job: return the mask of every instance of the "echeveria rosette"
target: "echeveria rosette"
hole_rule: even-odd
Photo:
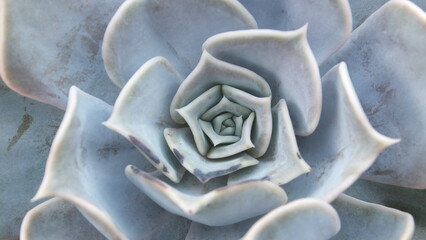
[[[43,183],[36,197],[57,196],[28,213],[23,225],[22,238],[82,238],[86,233],[96,238],[101,236],[87,228],[75,235],[69,227],[88,223],[78,218],[67,218],[56,226],[59,212],[76,217],[72,202],[103,235],[113,239],[134,239],[146,236],[184,238],[190,222],[169,212],[194,220],[186,239],[197,239],[207,236],[223,239],[272,237],[268,233],[309,238],[320,231],[324,239],[335,235],[343,224],[337,238],[376,237],[377,229],[371,227],[362,235],[352,235],[356,226],[379,226],[384,219],[393,228],[385,238],[409,238],[413,227],[412,218],[405,213],[338,195],[354,182],[373,162],[379,151],[395,142],[380,135],[370,126],[353,89],[346,66],[341,60],[346,61],[357,92],[369,95],[360,78],[375,80],[377,76],[394,84],[406,77],[402,73],[413,67],[413,76],[422,76],[422,68],[415,67],[425,50],[418,43],[423,37],[424,13],[409,2],[393,1],[379,10],[354,32],[345,46],[329,57],[346,39],[350,31],[350,11],[346,1],[278,1],[266,6],[262,1],[241,1],[248,10],[235,1],[185,1],[177,5],[174,1],[128,1],[120,7],[110,23],[104,39],[103,54],[108,74],[116,85],[124,86],[112,110],[111,106],[75,88],[71,89],[66,114],[52,146]],[[2,1],[7,18],[2,48],[2,76],[8,85],[22,94],[64,108],[68,87],[74,84],[93,94],[93,82],[90,78],[101,80],[105,78],[99,48],[103,35],[98,32],[105,27],[119,2],[108,2],[102,12],[95,12],[97,1],[49,4],[51,14],[37,14],[45,2],[31,4],[18,1]],[[264,95],[255,96],[270,98],[269,112],[271,132],[267,146],[253,157],[251,151],[214,160],[194,141],[194,127],[185,129],[184,121],[173,115],[213,86],[256,93],[237,81],[266,81]],[[406,59],[407,64],[389,71],[392,62],[385,58],[381,50],[375,51],[374,43],[382,41],[388,55],[390,43],[405,46],[406,51],[392,51],[401,59]],[[55,26],[56,34],[45,34],[37,28],[38,24],[56,18],[61,9],[68,9],[80,17],[66,17]],[[361,101],[375,127],[381,127],[383,122],[369,99],[361,97]],[[390,177],[385,181],[421,188],[422,176],[416,181]],[[421,97],[421,81],[405,85],[413,97]],[[402,19],[410,23],[401,27],[399,34],[391,35],[396,19]],[[292,201],[258,219],[241,220],[264,213],[287,201]],[[37,56],[47,64],[19,64]],[[374,53],[364,59],[365,49],[359,49],[360,56],[350,53],[361,46]],[[129,179],[167,211],[162,210],[143,193],[137,191]],[[97,85],[100,91],[95,94],[103,99],[111,91]],[[400,171],[402,175],[412,172],[416,157],[409,166]],[[383,64],[369,66],[365,59],[380,59]],[[324,60],[321,92],[318,67]],[[310,173],[297,177],[309,168],[301,159],[302,155],[312,168]],[[135,146],[130,145],[104,125],[120,133]],[[393,134],[385,128],[384,133],[407,140],[404,134]],[[385,88],[389,100],[398,95]],[[388,69],[388,75],[380,75],[376,69]],[[37,26],[29,31],[23,31],[21,26]],[[172,97],[185,98],[179,106]],[[414,104],[409,111],[416,112],[421,104]],[[16,17],[22,12],[31,13],[25,18]],[[308,21],[309,25],[294,31],[283,32],[278,30],[293,30],[303,26]],[[405,142],[403,152],[413,150]],[[391,115],[397,124],[403,118]],[[277,30],[256,30],[255,26]],[[320,118],[321,94],[324,102]],[[327,203],[336,198],[333,208]],[[213,226],[226,225],[221,227],[208,227],[196,222]],[[41,40],[29,43],[26,38]],[[318,218],[324,221],[319,230]],[[20,129],[25,132],[28,127],[24,124]],[[148,102],[155,102],[155,108],[149,106]],[[384,89],[373,84],[373,89]],[[55,40],[55,48],[49,48]],[[254,202],[242,201],[252,198]],[[365,72],[355,70],[361,67]],[[10,48],[14,44],[21,47]]]

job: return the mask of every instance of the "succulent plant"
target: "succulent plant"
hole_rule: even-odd
[[[1,206],[0,237],[17,237],[21,221],[20,239],[328,239],[419,239],[426,236],[424,202],[426,198],[425,190],[406,190],[426,188],[426,164],[423,158],[423,135],[420,129],[426,122],[426,104],[422,91],[426,90],[426,14],[420,7],[426,7],[426,1],[411,1],[281,0],[274,1],[248,0],[125,0],[101,1],[97,0],[49,1],[1,0],[1,47],[0,74],[5,84],[0,85],[2,167]],[[362,180],[355,182],[360,178],[400,187],[394,187]],[[34,193],[41,182],[31,205],[29,195]],[[40,175],[45,163],[45,172],[42,182]],[[362,201],[355,197],[387,206]],[[394,199],[399,192],[405,196]]]

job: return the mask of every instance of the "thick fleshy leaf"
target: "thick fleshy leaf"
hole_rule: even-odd
[[[208,159],[200,154],[196,148],[189,128],[167,128],[164,132],[164,136],[171,150],[182,165],[192,174],[197,177],[200,181],[204,183],[213,178],[229,174],[242,168],[254,165],[258,163],[256,159],[244,153],[242,154],[217,160]]]
[[[271,90],[269,85],[263,78],[251,71],[241,67],[221,61],[213,57],[207,52],[203,52],[200,61],[194,70],[185,80],[179,88],[171,104],[170,110],[173,120],[179,123],[186,123],[176,110],[181,108],[191,103],[195,99],[211,88],[218,85],[226,85],[237,88],[258,97],[267,97],[271,96]]]
[[[248,150],[248,153],[254,157],[259,157],[263,156],[267,149],[269,145],[272,133],[272,125],[271,100],[271,96],[260,98],[252,95],[239,89],[226,85],[222,85],[222,94],[230,100],[242,106],[245,106],[249,108],[255,113],[256,119],[253,125],[254,125],[251,131],[251,139],[255,147]],[[242,139],[244,134],[244,127],[250,116],[244,121],[242,132]]]
[[[336,50],[340,47],[349,36],[352,30],[352,19],[350,6],[347,0],[277,0],[265,2],[264,0],[239,0],[250,12],[256,19],[259,28],[268,29],[273,29],[285,31],[298,29],[308,23],[309,27],[307,35],[309,43],[319,64],[323,61]]]
[[[370,122],[380,133],[393,137],[402,139],[400,143],[383,152],[372,167],[362,177],[379,182],[414,188],[426,188],[426,171],[425,150],[426,135],[420,130],[421,126],[426,125],[426,99],[424,95],[426,88],[426,20],[426,14],[411,2],[395,0],[387,3],[355,30],[346,44],[321,67],[324,71],[340,61],[346,61],[356,90]]]
[[[233,183],[249,180],[268,180],[279,185],[284,184],[302,174],[310,171],[310,167],[302,158],[299,151],[286,104],[284,100],[281,100],[273,109],[273,131],[270,145],[265,155],[258,159],[259,163],[257,166],[251,167],[237,172],[230,175],[228,182],[232,184]]]
[[[200,117],[209,109],[213,107],[221,101],[222,95],[221,90],[221,86],[217,85],[209,89],[203,93],[187,105],[181,108],[177,109],[178,114],[183,117],[183,118],[190,128],[194,138],[196,146],[198,150],[202,155],[206,155],[211,146],[210,142],[205,135],[199,122]]]
[[[259,240],[266,239],[270,240],[293,239],[316,240],[326,240],[335,235],[340,230],[340,223],[338,214],[328,203],[315,199],[302,199],[290,203],[275,209],[263,217],[254,224],[243,238],[245,240]]]
[[[209,37],[218,33],[235,30],[257,28],[256,23],[254,19],[240,3],[234,0],[229,1],[221,0],[208,0],[204,1],[192,0],[175,1],[171,0],[156,1],[152,0],[127,0],[119,9],[110,22],[105,34],[105,41],[103,47],[103,55],[107,72],[114,83],[120,86],[124,85],[137,69],[146,61],[157,56],[162,56],[168,59],[181,75],[187,76],[196,65],[201,54],[201,44]]]
[[[101,53],[101,44],[107,24],[123,0],[114,0],[108,1],[96,0],[92,1],[80,0],[71,1],[63,0],[56,1],[44,0],[35,1],[17,0],[6,0],[0,2],[0,8],[4,12],[1,14],[2,30],[1,55],[0,66],[2,77],[6,84],[15,91],[25,96],[65,109],[69,88],[75,85],[95,95],[112,103],[118,94],[118,89],[108,81],[108,77],[104,68]]]
[[[252,112],[249,116],[244,122],[242,128],[241,137],[239,141],[235,143],[226,145],[213,147],[207,154],[207,157],[213,159],[220,159],[237,154],[249,149],[253,149],[255,147],[252,142],[250,138],[252,131],[255,114]],[[251,156],[253,156],[252,153]]]
[[[0,182],[0,239],[19,236],[19,231],[22,219],[27,211],[33,207],[38,203],[31,203],[30,200],[35,194],[43,176],[44,168],[51,142],[63,116],[63,111],[51,106],[37,102],[19,95],[11,90],[0,80],[0,173],[1,177]]]
[[[321,85],[319,72],[317,64],[307,41],[306,36],[307,26],[294,31],[285,32],[270,30],[250,30],[236,31],[219,34],[210,38],[204,43],[203,48],[212,55],[219,59],[251,70],[263,77],[268,83],[272,90],[272,104],[276,104],[281,99],[286,99],[292,119],[296,134],[301,135],[308,135],[314,131],[318,123],[321,109]]]
[[[158,234],[160,239],[169,239],[185,233],[188,222],[163,210],[137,189],[124,175],[125,166],[129,164],[137,164],[145,169],[153,168],[149,162],[129,143],[118,134],[106,128],[102,123],[111,115],[112,107],[101,101],[73,87],[70,91],[69,100],[66,113],[56,136],[53,142],[51,151],[48,159],[45,176],[35,199],[53,196],[62,198],[76,205],[87,219],[103,234],[110,239],[138,239]]]
[[[224,126],[218,126],[219,129],[216,131],[214,128],[212,123],[201,120],[198,120],[199,124],[203,131],[207,136],[213,145],[213,147],[215,147],[220,144],[229,143],[234,143],[240,140],[240,136],[234,136],[235,129],[231,128],[232,133],[228,135],[225,135],[221,133],[225,130],[225,127],[222,131],[221,128]],[[219,124],[215,124],[215,129],[216,127]],[[232,116],[232,114],[228,113],[224,113],[228,114]],[[217,117],[220,117],[224,115],[224,114],[219,116]]]
[[[126,176],[139,188],[165,209],[173,213],[210,226],[221,226],[231,224],[256,216],[263,214],[280,205],[286,202],[287,198],[285,192],[276,185],[268,181],[251,181],[219,188],[204,194],[198,194],[182,192],[171,185],[145,172],[140,170],[133,166],[128,166],[126,169]]]
[[[185,171],[169,150],[163,135],[163,132],[166,127],[172,127],[177,125],[170,119],[169,108],[172,99],[182,80],[165,59],[161,57],[157,57],[145,63],[132,77],[122,90],[115,104],[111,117],[104,124],[109,128],[121,134],[134,144],[154,166],[175,182],[179,182]]]
[[[201,224],[200,223],[192,222],[191,226],[185,240],[232,240],[241,239],[244,235],[250,228],[260,217],[256,217],[244,221],[229,225],[212,227]]]
[[[358,179],[363,172],[370,167],[380,152],[387,147],[397,142],[396,140],[388,138],[378,133],[370,124],[361,106],[354,90],[345,64],[341,63],[333,68],[322,78],[323,86],[323,100],[324,104],[319,125],[317,129],[311,136],[300,138],[298,142],[301,154],[313,170],[305,175],[300,176],[286,185],[284,187],[288,193],[290,199],[294,199],[306,197],[313,197],[322,199],[327,201],[331,201]]]
[[[362,23],[373,13],[383,5],[390,0],[373,0],[375,1],[367,0],[348,0],[351,8],[353,19],[353,27],[354,29],[358,27]],[[426,10],[426,1],[424,0],[410,0],[413,2],[423,9],[424,10]]]
[[[414,217],[415,225],[415,231],[413,236],[413,240],[422,240],[426,239],[426,191],[422,190],[412,189],[389,185],[382,184],[365,180],[359,180],[353,184],[345,193],[349,195],[365,201],[375,203],[397,209],[409,213]]]
[[[410,214],[394,209],[375,204],[364,202],[346,195],[342,194],[331,204],[337,211],[339,215],[341,223],[341,229],[337,235],[331,239],[336,240],[340,239],[344,240],[348,239],[355,240],[373,239],[378,240],[410,240],[414,230],[414,222],[413,218]]]
[[[27,213],[23,221],[20,239],[23,240],[77,240],[84,239],[103,240],[106,238],[94,228],[80,213],[75,206],[61,199],[55,198],[47,201],[37,206]]]
[[[238,116],[243,116],[244,119],[248,117],[248,116],[251,112],[251,110],[239,104],[237,104],[231,101],[225,96],[223,96],[223,97],[218,104],[213,107],[203,114],[201,117],[204,121],[214,121],[215,116],[224,112],[232,114]],[[216,127],[214,131],[217,131]]]

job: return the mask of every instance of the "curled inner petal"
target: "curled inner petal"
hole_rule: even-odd
[[[224,96],[219,103],[210,109],[205,113],[200,118],[206,121],[210,121],[217,115],[225,111],[233,114],[234,115],[242,115],[246,119],[251,112],[251,110],[250,109],[239,104],[232,102],[227,98]]]
[[[251,130],[254,121],[255,115],[253,111],[245,121],[244,121],[242,129],[241,139],[237,142],[233,144],[222,146],[215,147],[210,150],[207,154],[207,157],[213,159],[222,158],[233,155],[246,150],[254,147],[254,146],[250,138]]]
[[[209,138],[210,140],[213,144],[213,146],[216,146],[220,144],[229,143],[234,143],[240,140],[240,137],[236,136],[225,136],[218,134],[217,133],[213,128],[211,123],[201,120],[199,120],[199,123],[201,127],[204,132]]]

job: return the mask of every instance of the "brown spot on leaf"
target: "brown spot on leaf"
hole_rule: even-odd
[[[386,175],[390,175],[394,173],[394,171],[392,170],[377,170],[373,172],[374,175],[379,176]]]
[[[27,114],[24,114],[22,118],[21,123],[18,128],[16,133],[9,142],[8,146],[7,147],[7,151],[9,151],[19,140],[25,132],[30,126],[32,124],[33,118],[31,115]]]

